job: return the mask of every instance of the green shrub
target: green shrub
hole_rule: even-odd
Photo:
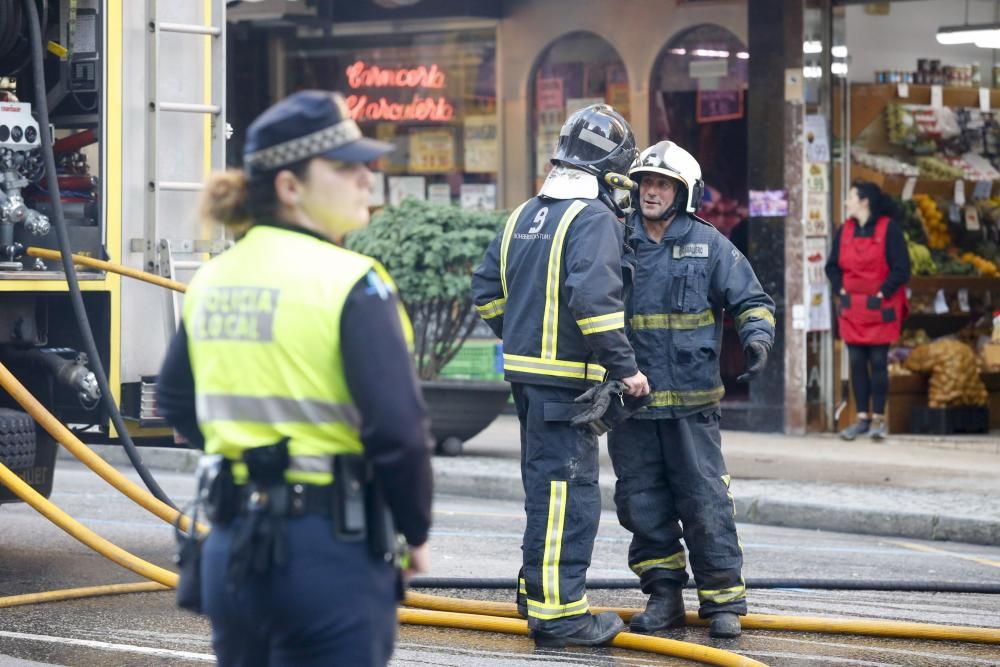
[[[350,235],[345,243],[349,249],[375,258],[383,264],[398,286],[400,297],[414,326],[414,353],[419,376],[423,379],[433,379],[455,354],[475,327],[478,317],[470,296],[471,274],[482,259],[486,249],[506,217],[505,213],[471,211],[448,205],[433,204],[407,199],[397,206],[384,207],[374,215],[369,226]]]

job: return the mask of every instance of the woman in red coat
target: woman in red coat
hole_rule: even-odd
[[[867,433],[875,440],[882,440],[887,433],[884,416],[888,387],[888,346],[898,339],[908,308],[905,285],[909,279],[911,269],[906,243],[894,204],[875,184],[864,181],[854,181],[845,202],[847,218],[837,232],[826,267],[826,273],[840,299],[838,327],[842,340],[847,344],[850,362],[850,373],[857,409],[857,421],[840,432],[841,439],[850,440]]]

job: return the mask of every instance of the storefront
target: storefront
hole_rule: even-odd
[[[412,196],[471,207],[509,208],[533,194],[544,177],[561,123],[572,110],[596,101],[610,102],[628,118],[642,146],[671,137],[700,160],[708,187],[702,214],[744,251],[777,303],[778,337],[767,371],[750,386],[734,382],[744,363],[738,341],[729,325],[723,345],[722,366],[727,392],[724,415],[726,427],[765,431],[830,430],[835,386],[832,334],[819,328],[811,334],[806,309],[803,224],[805,206],[803,161],[787,158],[803,146],[806,94],[814,99],[809,113],[829,113],[830,87],[801,86],[805,11],[789,12],[785,4],[751,0],[633,0],[627,9],[594,0],[511,0],[500,3],[421,0],[415,3],[334,3],[324,16],[296,17],[280,10],[261,19],[269,2],[246,4],[230,16],[230,56],[234,61],[231,94],[253,103],[234,104],[232,155],[237,155],[241,132],[252,117],[270,101],[301,87],[321,86],[344,91],[359,122],[372,135],[397,143],[398,151],[379,166],[382,202]],[[834,13],[827,0],[825,9],[809,10],[830,26]],[[786,90],[786,73],[798,71],[799,85]],[[779,210],[769,209],[767,194],[778,193]],[[832,156],[824,177],[833,184]],[[826,207],[838,196],[829,185]]]
[[[830,69],[830,104],[835,158],[831,169],[832,221],[839,221],[841,195],[855,178],[873,182],[899,201],[913,269],[909,289],[909,315],[904,322],[902,338],[890,349],[890,382],[887,414],[891,432],[978,432],[987,426],[1000,429],[1000,347],[991,344],[993,312],[1000,308],[1000,169],[1000,69],[994,49],[1000,47],[997,3],[992,0],[913,0],[849,5],[830,8],[827,20],[807,21],[805,76],[824,81]],[[823,23],[829,25],[832,42],[820,38]],[[853,399],[840,425],[853,415]],[[805,252],[810,253],[814,241],[809,238]]]

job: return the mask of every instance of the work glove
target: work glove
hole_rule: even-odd
[[[745,367],[744,371],[737,379],[738,382],[748,382],[756,376],[765,368],[770,350],[770,346],[762,340],[756,340],[749,343],[744,350],[745,358]]]
[[[571,419],[571,425],[588,428],[596,435],[603,435],[652,402],[652,396],[634,397],[625,394],[626,388],[625,384],[618,380],[610,380],[594,386],[576,398],[573,402],[581,404],[590,403],[585,409]]]

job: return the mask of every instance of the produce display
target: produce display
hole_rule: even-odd
[[[980,377],[975,351],[967,345],[954,339],[946,339],[918,346],[910,353],[903,365],[908,370],[916,372],[930,373],[928,397],[928,407],[939,408],[961,406],[984,406],[988,400],[988,393]]]
[[[917,205],[917,215],[922,220],[927,239],[927,247],[934,249],[943,249],[949,247],[952,241],[947,225],[944,221],[942,213],[933,199],[926,194],[916,194],[913,198]]]

